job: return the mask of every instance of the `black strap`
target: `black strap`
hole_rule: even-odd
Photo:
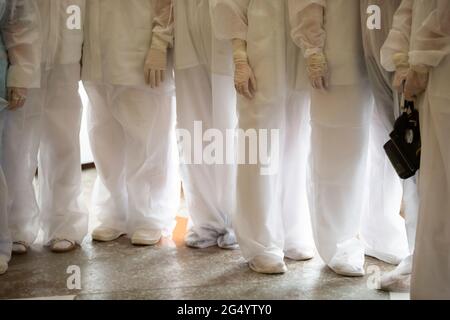
[[[411,101],[405,100],[404,103],[404,109],[407,110],[409,109],[410,111],[411,112],[415,110],[415,105],[413,101]]]

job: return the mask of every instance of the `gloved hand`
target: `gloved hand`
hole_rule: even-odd
[[[327,59],[323,53],[314,53],[307,57],[307,70],[311,85],[315,89],[323,90],[328,88],[329,84],[329,73]]]
[[[429,73],[429,69],[425,66],[412,66],[409,71],[407,75],[404,91],[405,99],[409,101],[414,101],[419,95],[425,91],[428,85]]]
[[[409,69],[409,58],[407,54],[402,53],[398,53],[393,56],[393,61],[395,65],[396,69],[394,76],[393,82],[393,86],[395,90],[399,93],[403,93],[403,87],[406,80]]]
[[[10,87],[12,88],[8,88],[8,105],[7,109],[10,110],[14,110],[23,107],[25,103],[27,96],[28,90],[25,88]]]
[[[144,69],[146,82],[151,88],[155,88],[159,86],[165,79],[165,73],[167,66],[167,45],[164,41],[160,41],[157,37],[153,37],[152,44],[147,56]]]
[[[257,89],[256,84],[256,79],[252,69],[249,64],[248,58],[246,50],[246,41],[238,39],[233,39],[233,57],[235,68],[234,80],[235,84],[236,91],[241,95],[249,99],[253,99],[255,93]]]
[[[427,66],[411,66],[406,77],[405,88],[404,92],[405,94],[405,99],[409,101],[413,101],[423,92],[427,89],[428,83],[428,78],[429,72]]]

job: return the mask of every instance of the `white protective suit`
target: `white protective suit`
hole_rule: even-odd
[[[409,51],[415,47],[415,34],[425,19],[435,7],[435,0],[403,0],[400,5],[394,16],[392,28],[384,44],[381,49],[381,62],[384,68],[390,72],[394,72],[396,68],[394,61],[394,55],[401,53],[408,55]],[[410,253],[412,255],[415,247],[416,233],[419,205],[417,198],[416,179],[413,178],[404,182],[404,197],[403,195],[405,213],[406,227]],[[412,256],[405,258],[401,265],[392,273],[392,280],[404,278],[406,288],[407,287],[412,269]],[[416,101],[416,107],[421,113],[422,98]]]
[[[39,89],[30,90],[25,106],[20,110],[8,112],[5,128],[4,145],[6,153],[4,160],[5,172],[10,191],[9,222],[14,241],[30,245],[36,240],[40,227],[44,232],[44,244],[56,239],[68,239],[80,244],[87,233],[88,221],[87,210],[81,199],[81,169],[79,136],[82,112],[82,105],[78,90],[78,83],[80,79],[80,64],[83,40],[84,0],[36,0],[42,21],[41,30],[42,51],[41,68],[41,85]],[[39,198],[37,202],[34,190],[33,181],[37,166],[39,174]]]
[[[252,264],[252,260],[282,261],[284,256],[295,260],[298,253],[305,258],[312,258],[314,250],[306,193],[306,165],[309,146],[309,94],[304,62],[300,52],[291,39],[287,1],[257,0],[242,0],[228,1],[224,0],[215,2],[213,10],[217,36],[224,39],[238,39],[246,41],[248,60],[256,79],[257,89],[252,100],[238,96],[238,130],[268,130],[258,137],[259,143],[268,137],[267,155],[271,155],[270,162],[266,163],[260,157],[256,164],[252,164],[247,156],[245,164],[239,163],[237,173],[237,197],[233,223],[244,258]],[[238,153],[241,160],[253,150],[248,140],[239,139]],[[279,134],[278,138],[270,139],[270,135],[275,132]]]
[[[419,215],[411,285],[411,299],[450,299],[450,205],[449,201],[450,189],[450,149],[448,141],[450,134],[450,93],[449,89],[450,61],[450,0],[437,0],[437,7],[413,35],[415,45],[410,52],[410,62],[412,66],[424,65],[431,68],[428,87],[421,110],[421,121],[422,155],[419,189],[421,201]]]
[[[132,236],[137,230],[161,231],[165,236],[171,233],[175,223],[175,215],[179,202],[179,184],[175,158],[176,150],[174,128],[175,121],[172,100],[174,86],[172,74],[168,68],[164,84],[157,89],[151,89],[145,82],[144,64],[152,39],[152,29],[166,31],[157,23],[161,20],[154,16],[154,0],[88,0],[87,4],[82,79],[90,100],[88,123],[90,141],[98,174],[93,197],[95,214],[99,214],[99,218],[102,227],[114,229]]]
[[[0,48],[0,72],[1,76],[0,85],[0,259],[5,263],[10,259],[12,246],[12,239],[8,224],[7,207],[8,201],[6,181],[3,170],[3,160],[5,156],[5,151],[2,141],[4,125],[7,115],[6,107],[8,98],[6,91],[7,87],[33,88],[39,85],[39,61],[40,57],[39,52],[36,48],[39,42],[39,18],[36,8],[33,3],[23,0],[14,3],[3,0],[0,3],[0,29],[1,33]],[[11,4],[15,4],[14,8]]]
[[[401,204],[404,197],[405,209],[405,215],[409,220],[417,218],[418,206],[418,198],[415,178],[405,181],[405,188],[385,153],[383,146],[389,139],[389,135],[392,131],[394,122],[400,113],[399,99],[398,94],[392,86],[393,73],[388,72],[381,66],[380,50],[386,39],[391,28],[394,15],[402,0],[385,1],[381,0],[362,0],[361,5],[361,23],[365,58],[369,79],[370,86],[375,100],[375,106],[372,118],[369,147],[369,186],[367,208],[364,212],[363,221],[361,228],[361,237],[364,241],[366,246],[366,254],[393,264],[399,264],[402,259],[411,254],[414,244],[415,228],[409,237],[412,248],[408,248],[405,220],[400,216]],[[367,11],[371,6],[379,6],[381,16],[381,29],[370,30],[366,24],[369,17]]]
[[[232,203],[235,192],[234,138],[226,143],[226,133],[236,128],[236,96],[233,84],[232,55],[230,42],[216,39],[213,32],[210,10],[210,0],[174,0],[175,32],[175,73],[177,104],[177,130],[188,130],[191,137],[190,141],[191,147],[181,145],[181,170],[184,192],[190,217],[189,231],[185,239],[188,246],[202,248],[215,245],[222,247],[235,247],[236,241],[231,224]],[[208,130],[222,133],[224,148],[218,153],[225,155],[215,163],[208,163],[206,158],[200,163],[195,163],[198,156],[193,153],[202,152],[209,143],[202,142],[203,134]],[[201,135],[195,132],[195,123],[203,125]],[[201,150],[195,149],[196,142],[197,138],[203,147]],[[232,156],[232,162],[228,164],[225,157],[227,153]]]
[[[326,264],[336,272],[343,275],[360,276],[364,274],[364,245],[359,237],[365,194],[369,130],[372,111],[372,99],[368,86],[361,35],[359,5],[358,0],[291,0],[290,5],[290,12],[295,18],[292,31],[295,43],[303,48],[306,57],[322,52],[328,60],[329,78],[329,86],[327,90],[313,90],[311,98],[311,122],[312,128],[309,187],[310,205],[314,235],[319,253]],[[318,17],[309,14],[317,5],[323,8],[324,14]]]

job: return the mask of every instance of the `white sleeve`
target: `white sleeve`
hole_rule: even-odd
[[[424,65],[434,67],[438,66],[445,57],[450,54],[450,0],[438,0],[437,7],[429,16],[418,31],[416,35],[416,45],[413,51],[410,52],[410,63],[413,65]]]
[[[410,46],[412,23],[412,13],[414,0],[403,0],[394,16],[392,28],[384,44],[381,49],[381,63],[386,70],[392,72],[396,70],[395,64],[393,58],[395,54],[403,53],[407,56],[410,50]]]
[[[153,26],[152,47],[157,48],[166,49],[173,46],[174,34],[174,23],[173,4],[173,0],[154,0],[153,3],[154,17],[153,22]]]
[[[2,27],[2,35],[7,49],[10,66],[8,71],[7,86],[10,87],[35,88],[40,86],[41,41],[40,36],[40,22],[39,13],[34,0],[18,0],[14,1],[8,1],[7,15],[7,21]]]
[[[247,40],[248,20],[247,15],[247,11],[251,0],[210,0],[210,5],[212,21],[215,35],[218,39],[224,39],[228,40],[235,39]]]
[[[326,35],[324,28],[324,11],[326,8],[326,0],[289,0],[289,12],[291,27],[291,35],[293,40],[297,46],[301,47],[306,58],[312,54],[322,52],[325,45]]]

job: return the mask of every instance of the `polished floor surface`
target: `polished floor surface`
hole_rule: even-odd
[[[186,225],[186,220],[180,216],[173,239],[165,239],[156,247],[133,247],[125,237],[111,243],[96,243],[87,238],[81,248],[71,253],[63,254],[53,254],[39,244],[34,245],[28,254],[13,257],[8,273],[0,277],[0,299],[402,299],[408,298],[401,294],[388,294],[374,289],[378,275],[394,267],[368,258],[366,267],[368,275],[362,278],[353,278],[339,277],[331,271],[317,258],[307,262],[297,262],[287,261],[289,271],[283,276],[269,276],[257,274],[249,270],[239,251],[228,251],[217,248],[211,248],[204,250],[194,250],[185,247],[182,240]],[[83,173],[84,197],[89,200],[95,175],[95,170],[90,170]],[[92,217],[91,226],[95,226],[95,217]]]

